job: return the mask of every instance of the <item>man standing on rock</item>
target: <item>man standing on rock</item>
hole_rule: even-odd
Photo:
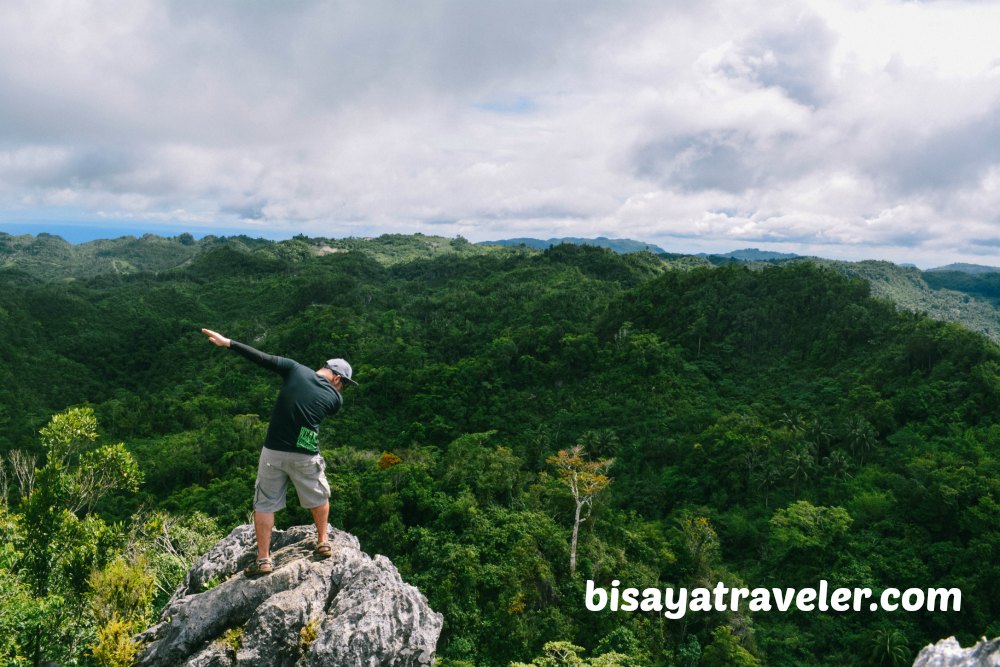
[[[332,547],[327,538],[330,488],[325,476],[325,462],[318,450],[318,429],[323,418],[338,411],[343,403],[342,394],[345,383],[358,384],[352,380],[352,367],[343,359],[329,359],[323,368],[313,370],[290,359],[267,354],[208,329],[201,329],[211,343],[221,347],[227,347],[263,367],[282,375],[283,383],[272,412],[270,423],[259,461],[254,502],[254,518],[257,546],[257,561],[245,570],[248,576],[272,573],[274,565],[269,552],[275,512],[286,507],[285,497],[289,479],[294,484],[301,505],[310,510],[317,529],[316,555],[322,559],[332,556]]]

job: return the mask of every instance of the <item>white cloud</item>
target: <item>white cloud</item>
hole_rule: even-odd
[[[95,217],[218,223],[325,235],[427,230],[473,238],[610,234],[688,246],[767,244],[776,249],[817,248],[845,256],[877,251],[896,258],[962,253],[1000,260],[997,175],[1000,168],[1000,48],[990,28],[1000,24],[1000,8],[990,3],[798,0],[786,3],[536,2],[471,3],[453,0],[419,3],[197,3],[190,0],[74,3],[16,0],[0,9],[0,203],[9,212],[72,205]]]

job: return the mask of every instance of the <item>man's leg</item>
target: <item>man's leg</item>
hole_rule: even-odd
[[[329,507],[328,501],[322,505],[310,509],[312,516],[317,528],[317,545],[327,541],[328,537],[327,534]]]
[[[289,477],[279,466],[281,462],[278,453],[263,447],[259,460],[254,500],[254,523],[256,536],[258,559],[269,558],[270,541],[273,529],[275,512],[285,507],[285,495]]]
[[[274,512],[263,512],[254,510],[254,521],[256,536],[258,559],[263,559],[269,557],[269,550],[272,532],[274,525]]]

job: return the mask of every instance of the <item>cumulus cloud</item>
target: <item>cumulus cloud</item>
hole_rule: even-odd
[[[148,219],[330,235],[426,230],[478,239],[528,235],[628,235],[682,250],[764,243],[776,249],[855,257],[870,253],[928,263],[997,253],[1000,156],[1000,49],[990,27],[1000,24],[1000,9],[990,3],[807,0],[752,6],[732,0],[704,2],[462,2],[196,2],[189,0],[71,3],[13,0],[0,9],[0,207],[32,219],[47,208],[72,206],[93,219]]]

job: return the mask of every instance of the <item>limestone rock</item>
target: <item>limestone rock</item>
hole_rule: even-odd
[[[915,661],[913,667],[1000,667],[1000,637],[988,641],[984,638],[975,645],[964,650],[953,636],[922,648]]]
[[[137,637],[145,644],[138,663],[141,667],[307,667],[333,665],[347,667],[414,667],[431,665],[444,617],[430,609],[425,597],[416,588],[403,582],[392,562],[379,554],[372,558],[361,551],[356,537],[330,527],[333,557],[319,560],[313,553],[316,535],[314,526],[298,526],[285,531],[273,531],[271,551],[275,566],[272,574],[248,579],[242,572],[256,557],[253,526],[245,525],[235,529],[192,567],[164,610],[159,623]]]

